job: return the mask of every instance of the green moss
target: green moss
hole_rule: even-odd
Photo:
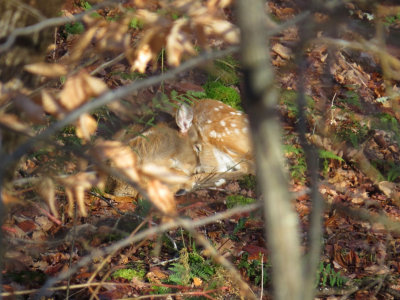
[[[219,100],[227,104],[236,109],[241,110],[242,110],[241,103],[240,95],[239,95],[238,91],[233,88],[224,86],[223,84],[217,81],[213,81],[205,84],[203,87],[205,91],[207,98],[209,98]]]
[[[129,27],[133,29],[139,30],[143,28],[144,25],[142,21],[137,18],[133,18],[130,22]]]
[[[123,278],[129,281],[130,281],[134,278],[143,279],[146,273],[147,272],[143,269],[139,268],[140,269],[134,269],[131,268],[127,269],[120,269],[114,272],[112,275],[113,278]]]
[[[246,175],[241,179],[239,180],[239,184],[242,188],[246,189],[255,190],[256,186],[256,177],[253,175]]]
[[[245,205],[254,203],[258,200],[251,198],[246,197],[239,195],[231,195],[226,198],[226,204],[228,208],[232,208],[239,205]]]
[[[83,23],[79,22],[74,22],[76,23],[66,24],[65,23],[64,29],[65,27],[65,32],[68,34],[79,34],[83,33],[85,28],[84,27]]]

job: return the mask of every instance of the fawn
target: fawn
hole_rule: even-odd
[[[187,179],[183,184],[173,184],[169,185],[170,189],[175,192],[181,189],[190,190],[193,184],[190,180],[191,176],[197,172],[198,164],[198,157],[189,138],[180,134],[178,130],[169,126],[165,123],[161,123],[144,131],[138,135],[142,128],[136,125],[130,127],[122,133],[118,133],[118,139],[129,145],[131,149],[135,152],[140,166],[150,165],[150,164],[169,171],[169,175],[177,175]],[[137,192],[131,187],[118,179],[112,178],[107,182],[107,189],[113,191],[114,196],[136,196]],[[130,131],[136,132],[132,138]]]
[[[176,113],[176,123],[180,130],[172,127],[165,123],[161,123],[145,131],[140,135],[131,138],[127,135],[121,138],[135,151],[139,159],[140,165],[151,164],[167,168],[172,174],[188,176],[184,183],[168,185],[173,192],[180,190],[191,191],[195,186],[204,187],[218,186],[229,179],[235,179],[243,175],[253,172],[252,154],[250,140],[248,133],[248,121],[244,114],[217,100],[206,99],[196,102],[192,107],[185,104],[181,105]],[[136,195],[132,188],[116,180],[113,183],[114,195],[119,196]]]
[[[203,172],[207,173],[237,172],[240,174],[254,173],[254,168],[252,160],[252,152],[249,134],[248,120],[245,114],[219,101],[210,99],[205,99],[197,102],[192,106],[182,104],[176,112],[176,122],[182,134],[187,135],[191,141],[199,157],[199,169]]]

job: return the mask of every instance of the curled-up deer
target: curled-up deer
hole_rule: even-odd
[[[253,160],[248,120],[245,114],[219,101],[210,99],[205,99],[197,102],[192,106],[182,104],[176,113],[176,121],[182,135],[188,135],[199,158],[199,165],[198,169],[205,173],[237,172],[238,175],[243,174],[254,173]]]
[[[245,114],[217,100],[206,99],[196,102],[193,106],[181,105],[176,114],[176,126],[171,126],[166,123],[161,123],[132,138],[128,135],[120,138],[137,154],[139,164],[143,170],[147,166],[151,165],[168,170],[164,179],[160,173],[160,180],[166,183],[173,192],[184,191],[189,191],[195,188],[206,188],[221,185],[227,180],[236,179],[246,174],[254,173],[251,144],[248,127],[248,121]],[[111,190],[115,196],[137,196],[134,190],[127,185],[113,178]],[[169,181],[167,177],[175,175],[185,179],[179,182]]]
[[[139,168],[148,172],[152,169],[153,171],[158,172],[157,177],[167,177],[162,179],[174,193],[179,190],[190,190],[192,186],[191,177],[195,173],[198,166],[198,157],[188,136],[181,135],[177,129],[170,127],[166,123],[161,123],[146,130],[139,134],[135,134],[133,138],[128,134],[120,134],[119,139],[129,145],[133,152],[135,152],[138,159]],[[133,188],[117,179],[111,178],[107,185],[107,189],[112,191],[115,196],[131,196],[135,197],[137,193]],[[137,125],[132,128],[128,128],[126,132],[139,130]],[[180,177],[180,180],[171,179],[174,178]]]

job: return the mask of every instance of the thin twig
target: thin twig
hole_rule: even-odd
[[[117,56],[109,61],[106,62],[97,67],[97,68],[90,73],[92,76],[96,74],[100,71],[110,66],[111,66],[125,58],[125,53],[122,53]]]

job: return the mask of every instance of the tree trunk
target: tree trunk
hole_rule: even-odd
[[[244,78],[245,106],[249,115],[255,152],[258,185],[264,200],[265,229],[272,266],[272,272],[274,299],[281,300],[290,300],[302,299],[303,278],[302,273],[300,241],[298,231],[298,219],[294,209],[288,189],[287,177],[285,169],[281,141],[281,127],[277,111],[278,92],[274,85],[274,72],[270,62],[269,48],[266,34],[267,32],[264,9],[261,0],[237,0],[236,2],[239,24],[241,31],[241,55]]]

